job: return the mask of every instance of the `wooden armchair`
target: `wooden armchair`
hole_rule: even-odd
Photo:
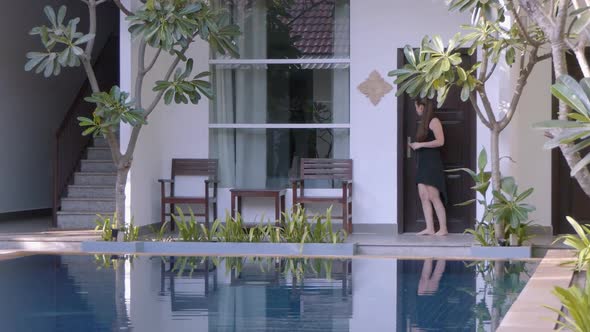
[[[200,205],[204,205],[204,213],[195,213],[195,216],[205,216],[205,226],[209,228],[209,210],[210,204],[212,204],[214,221],[217,217],[217,188],[218,184],[217,177],[218,161],[215,159],[172,159],[171,179],[159,179],[161,186],[161,223],[164,224],[166,215],[165,210],[166,204],[169,204],[169,215],[172,216],[175,212],[175,204]],[[199,176],[208,177],[204,180],[205,192],[203,197],[191,196],[175,196],[175,182],[177,176]],[[170,194],[166,195],[166,183],[170,183]],[[175,226],[171,219],[171,231]]]
[[[320,159],[302,158],[300,162],[300,167],[299,178],[292,179],[293,197],[293,206],[300,204],[301,208],[307,203],[333,203],[342,205],[342,216],[334,218],[343,220],[343,227],[348,233],[352,233],[352,176],[353,172],[352,168],[353,164],[351,159]],[[342,194],[336,197],[314,197],[305,194],[305,180],[311,180],[316,179],[338,181],[342,181]]]

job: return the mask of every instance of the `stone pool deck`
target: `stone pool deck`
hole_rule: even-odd
[[[557,319],[556,315],[544,306],[548,306],[556,308],[561,308],[561,303],[552,293],[553,287],[558,286],[565,288],[569,287],[572,281],[573,273],[571,268],[560,265],[571,260],[574,252],[567,250],[550,250],[540,263],[535,272],[507,313],[496,331],[503,332],[535,331],[554,331],[556,326],[555,321]]]
[[[414,234],[369,234],[355,233],[348,237],[347,243],[358,243],[357,255],[375,257],[431,258],[443,256],[461,259],[475,259],[471,253],[471,247],[473,243],[473,236],[466,234],[450,234],[446,236],[418,236]],[[19,250],[27,252],[60,253],[83,253],[81,243],[87,241],[94,241],[100,238],[98,232],[90,230],[67,231],[51,229],[49,226],[50,218],[37,218],[26,220],[0,221],[0,250]],[[534,248],[533,257],[542,257],[548,249],[563,248],[560,244],[552,245],[554,237],[547,235],[538,235],[532,240]]]

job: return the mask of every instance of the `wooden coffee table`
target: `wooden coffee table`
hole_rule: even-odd
[[[237,212],[241,214],[242,212],[242,197],[261,197],[274,198],[275,204],[275,221],[278,222],[282,217],[282,215],[285,211],[285,201],[286,189],[237,189],[233,188],[235,189],[230,189],[231,195],[231,214],[232,218],[235,218],[236,206],[237,202]]]

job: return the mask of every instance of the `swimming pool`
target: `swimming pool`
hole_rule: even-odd
[[[437,330],[490,331],[495,329],[536,267],[535,262],[472,262],[436,260],[415,261],[407,260],[364,258],[345,260],[247,258],[67,256],[40,255],[0,261],[0,293],[2,297],[0,315],[3,331],[397,331],[433,331]]]

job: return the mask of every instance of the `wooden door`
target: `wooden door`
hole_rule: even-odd
[[[554,234],[559,234],[574,233],[573,229],[566,219],[566,216],[571,216],[581,223],[590,223],[590,198],[583,191],[578,184],[576,179],[570,176],[570,169],[561,152],[558,148],[552,152],[552,225]],[[568,73],[577,80],[583,79],[583,75],[574,55],[570,53],[567,55]],[[556,119],[558,111],[558,100],[553,97],[553,118]],[[584,155],[590,153],[588,148],[580,152]],[[586,51],[586,57],[590,59],[590,47]]]
[[[415,154],[407,148],[408,139],[415,140],[415,134],[418,122],[413,100],[405,94],[398,99],[398,229],[400,233],[422,231],[426,226],[415,182],[416,174],[416,163]],[[445,144],[442,148],[442,156],[445,169],[464,168],[474,169],[476,165],[476,115],[470,103],[460,101],[460,89],[455,88],[450,91],[445,103],[434,115],[442,121],[445,138]],[[475,194],[471,188],[473,184],[471,178],[466,173],[446,173],[448,202],[446,206],[449,232],[456,233],[462,233],[465,229],[473,226],[475,217],[475,206],[459,207],[454,205],[474,198]],[[462,59],[466,67],[471,67],[476,59],[465,54]],[[406,63],[402,48],[398,52],[398,65],[400,68]]]

